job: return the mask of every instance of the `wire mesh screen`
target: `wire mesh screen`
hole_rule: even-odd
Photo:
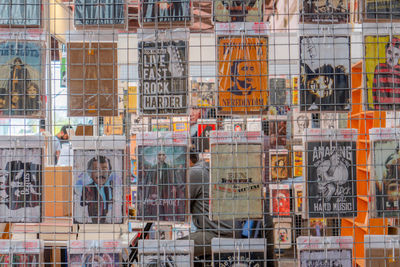
[[[399,164],[400,106],[400,0],[242,0],[144,0],[138,1],[98,0],[54,1],[0,1],[0,266],[205,266],[396,267],[400,266],[400,240],[399,236],[400,200]]]

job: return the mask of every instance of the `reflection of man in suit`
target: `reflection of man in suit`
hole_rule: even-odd
[[[258,70],[256,62],[242,60],[232,61],[231,68],[231,87],[227,90],[233,94],[238,96],[251,95],[252,91],[257,89],[253,87],[254,80],[257,79],[257,70]]]
[[[84,187],[81,198],[80,205],[88,207],[88,214],[91,219],[93,223],[105,223],[108,212],[112,210],[113,194],[113,185],[111,179],[111,174],[112,168],[110,160],[104,156],[96,156],[91,159],[88,163],[88,173],[92,181],[92,182]]]

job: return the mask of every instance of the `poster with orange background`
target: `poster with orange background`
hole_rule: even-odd
[[[259,113],[265,110],[268,104],[268,67],[267,60],[268,56],[267,49],[268,41],[267,37],[220,37],[218,43],[218,79],[219,113],[224,114],[236,114]]]

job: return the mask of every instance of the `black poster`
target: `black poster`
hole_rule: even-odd
[[[188,22],[191,20],[190,9],[190,0],[141,0],[141,15],[143,23],[170,22]]]
[[[307,23],[347,23],[349,16],[348,8],[347,6],[350,0],[300,0],[300,8],[301,16],[300,21]]]
[[[139,43],[139,75],[140,109],[143,114],[186,114],[187,108],[188,76],[187,61],[188,63],[187,49],[188,43],[182,40],[180,41],[152,42],[150,41]]]
[[[300,36],[300,69],[301,73],[300,92],[300,105],[301,111],[348,111],[351,109],[350,100],[350,77],[349,73],[351,65],[350,62],[350,36]]]
[[[364,5],[364,20],[369,20],[373,22],[379,20],[379,21],[384,20],[390,21],[395,20],[400,20],[400,0],[365,0]]]
[[[224,252],[214,253],[214,266],[221,266],[228,267],[241,266],[256,267],[263,266],[266,264],[265,260],[265,256],[266,256],[264,252],[250,252],[246,251],[248,252],[235,253],[231,252]]]
[[[124,24],[125,20],[124,0],[75,0],[74,21],[76,25],[111,25]]]
[[[321,213],[326,217],[351,217],[356,216],[357,204],[356,179],[356,143],[349,141],[324,141],[310,142],[306,143],[307,163],[307,186],[309,214],[310,217],[321,217]]]

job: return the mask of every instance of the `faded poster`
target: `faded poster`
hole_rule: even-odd
[[[140,109],[143,114],[186,114],[188,105],[187,101],[188,87],[188,68],[187,64],[188,60],[187,50],[188,42],[181,40],[175,41],[153,42],[151,41],[139,42],[139,79]]]
[[[400,39],[400,35],[393,35],[390,39],[390,35],[383,35],[381,36],[365,36],[365,69],[367,97],[368,108],[374,110],[392,110],[400,108]]]
[[[263,147],[260,132],[229,132],[215,131],[211,133],[210,141],[211,153],[211,188],[210,217],[214,220],[229,220],[235,218],[260,218],[262,215],[262,173],[263,169],[262,158],[262,151]]]
[[[186,201],[187,197],[186,185],[187,161],[187,147],[188,137],[186,132],[147,132],[142,134],[137,135],[138,181],[138,192],[137,205],[138,213],[137,218],[146,221],[185,221],[185,215],[187,211],[187,205]]]
[[[24,222],[26,223],[41,222],[42,194],[42,149],[38,148],[31,148],[23,149],[15,148],[9,149],[1,148],[0,154],[0,222]]]
[[[400,20],[400,0],[364,0],[364,21],[378,22],[385,21],[396,21]]]
[[[315,141],[306,143],[307,167],[307,192],[309,217],[320,217],[323,213],[325,217],[351,217],[356,216],[357,208],[356,173],[356,143],[349,141],[341,141],[334,140],[330,141]]]
[[[74,179],[74,210],[73,217],[75,223],[98,224],[117,224],[123,222],[123,213],[122,215],[124,194],[123,185],[123,172],[124,174],[123,162],[124,150],[102,149],[95,150],[91,149],[74,149],[73,161]]]
[[[352,251],[347,249],[341,250],[335,249],[329,250],[304,250],[300,252],[300,266],[303,267],[311,267],[309,266],[316,267],[352,267]]]
[[[300,111],[348,111],[351,109],[350,100],[350,77],[349,73],[350,69],[350,36],[300,36],[300,69],[301,73],[300,92]]]
[[[220,37],[218,40],[218,61],[219,107],[221,113],[235,114],[258,113],[265,110],[268,104],[268,65],[267,61],[268,57],[268,41],[267,37],[237,37],[233,38],[227,37]]]
[[[16,116],[25,117],[39,117],[43,116],[43,103],[44,93],[42,80],[43,80],[42,64],[43,56],[42,52],[43,47],[39,42],[19,41],[4,41],[0,42],[0,116],[5,117],[12,117]]]
[[[351,0],[299,0],[300,6],[300,11],[301,13],[300,22],[307,23],[325,24],[340,23],[347,23],[349,19],[348,5]]]
[[[167,22],[176,23],[176,22],[187,23],[191,21],[191,0],[176,0],[172,1],[158,0],[140,0],[141,10],[141,19],[143,24],[151,24]]]
[[[270,90],[269,97],[269,104],[271,105],[275,105],[280,106],[288,104],[286,100],[287,100],[287,94],[289,93],[289,89],[286,89],[286,79],[284,78],[273,78],[269,79],[269,86]]]
[[[214,22],[263,22],[263,0],[247,0],[243,1],[229,0],[215,0],[213,4]]]
[[[305,129],[309,128],[311,127],[312,115],[309,113],[300,113],[299,108],[294,108],[296,109],[293,109],[292,117],[293,123],[292,121],[293,133],[293,138],[296,139],[300,139],[300,140],[304,137],[305,133]]]

